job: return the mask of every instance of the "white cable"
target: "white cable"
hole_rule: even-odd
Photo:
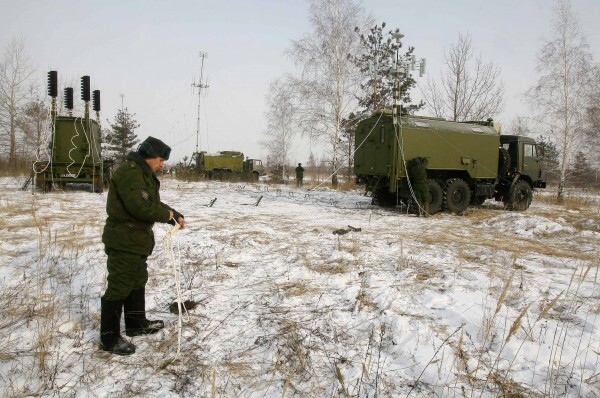
[[[177,295],[178,321],[178,343],[176,356],[179,355],[181,348],[182,315],[182,309],[184,309],[186,313],[186,321],[189,321],[189,314],[183,303],[180,278],[181,274],[181,259],[179,245],[179,241],[177,241],[177,250],[178,254],[176,259],[175,257],[172,245],[172,237],[175,232],[181,228],[180,224],[176,222],[176,223],[164,237],[164,242],[165,252],[167,252],[171,262],[172,266]]]
[[[50,167],[50,173],[52,183],[53,181],[53,175],[52,171],[53,167],[53,158],[52,153],[48,151],[48,146],[43,146],[42,142],[48,143],[49,141],[52,142],[55,134],[55,118],[52,118],[52,113],[51,109],[48,109],[46,120],[46,133],[36,152],[36,161],[32,165],[33,176],[34,180],[32,182],[32,193],[36,192],[35,191],[35,187],[37,180],[37,175],[44,172]],[[47,155],[48,161],[44,167],[40,170],[36,170],[36,164],[41,162],[39,154],[43,151]],[[42,148],[42,151],[38,150]]]
[[[85,127],[83,123],[84,118],[79,118],[83,131],[83,133],[88,145],[88,150],[83,160],[80,168],[74,178],[78,178],[85,164],[85,162],[90,154],[91,150],[91,145],[88,137],[86,133]],[[77,149],[77,145],[72,140],[80,135],[76,125],[77,117],[74,121],[74,126],[76,135],[71,138],[71,143],[73,147],[69,152],[69,156],[71,163],[67,167],[67,171],[70,175],[72,174],[69,169],[75,162],[71,155],[71,152],[76,149]]]
[[[430,214],[425,211],[420,204],[417,199],[412,186],[410,179],[408,175],[408,170],[406,165],[406,161],[404,153],[404,149],[402,129],[402,122],[401,116],[398,118],[399,122],[394,130],[396,136],[397,142],[399,142],[400,151],[402,162],[404,168],[409,189],[412,198],[417,205],[419,209],[419,214],[421,211],[425,214],[429,216]]]

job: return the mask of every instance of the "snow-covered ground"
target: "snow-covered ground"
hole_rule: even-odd
[[[156,335],[132,338],[138,352],[125,358],[98,351],[99,305],[105,285],[106,265],[100,237],[104,222],[106,195],[77,190],[44,194],[18,191],[23,179],[1,178],[0,183],[0,395],[9,396],[111,397],[115,396],[260,397],[393,397],[600,396],[600,208],[597,195],[559,206],[537,197],[527,212],[507,212],[491,200],[460,215],[439,214],[427,219],[375,207],[359,191],[339,192],[330,189],[298,190],[290,186],[163,180],[161,199],[185,215],[188,228],[174,233],[171,252],[163,239],[170,226],[155,225],[156,247],[151,260],[146,302],[150,319],[163,319],[168,326]],[[180,265],[181,298],[197,305],[183,316],[179,347],[178,315],[168,309],[177,298],[176,267]]]

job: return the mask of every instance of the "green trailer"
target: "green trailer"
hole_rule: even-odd
[[[504,202],[509,209],[526,210],[531,202],[533,188],[545,186],[539,165],[541,158],[534,140],[526,137],[500,135],[492,120],[461,123],[453,122],[442,119],[405,115],[394,120],[390,112],[380,111],[358,123],[355,135],[355,149],[354,169],[358,180],[366,185],[366,194],[372,195],[374,204],[385,206],[414,203],[410,181],[407,177],[407,165],[410,160],[419,157],[428,159],[427,176],[429,180],[430,196],[429,212],[433,213],[443,209],[458,213],[463,211],[471,204],[480,204],[487,199],[493,198]],[[522,161],[529,154],[528,162]]]
[[[107,187],[111,177],[112,161],[105,161],[102,157],[102,147],[101,126],[99,122],[100,100],[100,93],[97,89],[93,93],[93,109],[96,113],[96,120],[91,119],[89,114],[90,92],[90,80],[88,75],[81,78],[81,98],[85,103],[85,112],[84,117],[77,117],[72,115],[73,105],[73,88],[65,88],[64,100],[68,115],[57,115],[56,104],[58,78],[56,70],[48,73],[48,94],[52,97],[51,128],[47,159],[35,161],[30,179],[24,184],[25,189],[32,180],[34,188],[46,192],[55,189],[62,189],[67,184],[89,184],[93,192],[102,192]]]
[[[54,188],[62,188],[67,184],[90,184],[93,192],[101,192],[109,183],[112,163],[104,162],[101,155],[101,127],[96,121],[78,117],[60,116],[55,118],[54,127],[54,132],[49,144],[50,161],[39,161],[34,163],[35,186],[45,192],[49,191]]]

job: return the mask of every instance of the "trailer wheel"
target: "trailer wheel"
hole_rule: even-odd
[[[440,211],[442,207],[443,199],[444,196],[443,191],[440,185],[437,181],[431,179],[428,180],[429,186],[429,207],[428,211],[430,215],[432,215]]]
[[[460,213],[466,209],[470,202],[470,191],[469,187],[465,181],[459,178],[451,179],[446,181],[444,195],[444,207],[450,211],[456,213]]]
[[[504,201],[506,209],[510,210],[519,211],[523,211],[527,210],[530,205],[532,201],[532,197],[533,191],[529,184],[525,181],[519,179],[512,187],[508,195],[504,195]]]

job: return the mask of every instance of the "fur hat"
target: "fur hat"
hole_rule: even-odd
[[[141,143],[138,149],[138,152],[144,159],[160,157],[168,161],[170,155],[171,149],[170,147],[160,140],[150,136]]]

